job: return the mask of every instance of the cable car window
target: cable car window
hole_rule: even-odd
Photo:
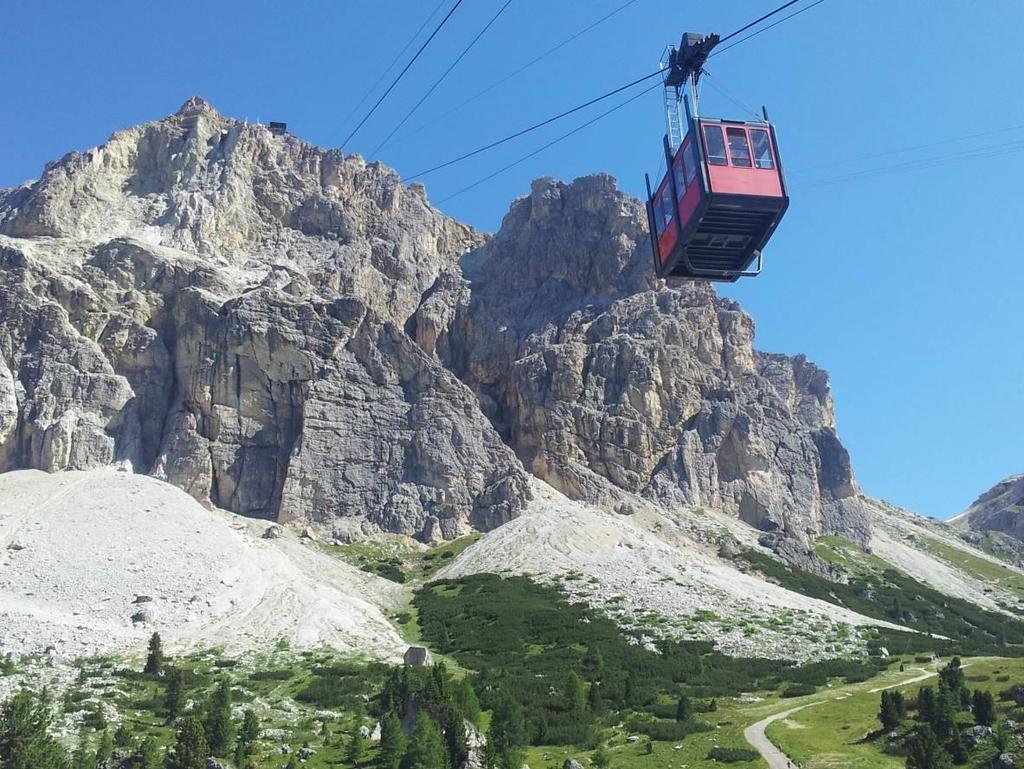
[[[681,198],[684,193],[686,187],[686,183],[684,180],[684,174],[683,165],[684,159],[682,153],[676,157],[676,158],[673,164],[673,170],[677,192]]]
[[[674,212],[674,208],[672,195],[671,186],[666,184],[662,192],[661,199],[661,204],[664,220],[664,224],[667,226],[672,220]]]
[[[740,167],[751,167],[751,156],[745,129],[734,127],[728,127],[727,132],[729,147],[729,153],[732,159],[732,165]]]
[[[774,169],[774,162],[770,143],[767,131],[762,129],[751,129],[750,134],[753,151],[755,167],[762,169]]]
[[[664,229],[662,209],[661,206],[661,195],[656,195],[652,203],[654,223],[656,233],[660,236]]]
[[[687,188],[697,175],[697,156],[696,152],[695,141],[691,139],[683,153],[684,167],[686,184]]]
[[[707,147],[708,160],[711,165],[727,165],[726,149],[722,133],[721,127],[717,125],[704,125],[704,131]]]

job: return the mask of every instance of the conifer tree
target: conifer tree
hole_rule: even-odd
[[[949,769],[951,765],[949,756],[940,744],[930,726],[922,723],[918,728],[910,740],[906,763],[906,769]]]
[[[346,759],[350,764],[355,765],[359,763],[363,758],[365,751],[366,743],[365,738],[362,732],[361,725],[357,724],[353,729],[346,748]]]
[[[138,759],[138,763],[139,769],[162,769],[163,763],[161,752],[157,741],[154,737],[148,736],[142,742],[139,750]]]
[[[526,724],[522,710],[518,703],[507,696],[502,696],[496,704],[493,711],[491,724],[487,734],[487,743],[485,754],[487,766],[491,769],[520,769],[523,762],[523,749],[527,740]]]
[[[684,694],[679,697],[677,704],[675,719],[678,722],[684,722],[689,720],[692,716],[692,706],[687,696]]]
[[[575,725],[580,726],[584,725],[587,721],[586,696],[582,679],[574,672],[570,672],[566,687],[566,709],[569,714],[571,720]]]
[[[94,760],[95,756],[90,750],[88,740],[82,727],[79,734],[76,746],[71,758],[71,769],[96,769]]]
[[[893,699],[891,690],[883,690],[881,693],[881,699],[880,710],[878,716],[883,728],[887,730],[893,730],[900,722],[900,718],[897,706]]]
[[[252,762],[260,732],[259,721],[253,709],[247,709],[244,714],[242,725],[238,733],[235,754],[235,764],[238,769],[246,769]]]
[[[930,726],[934,723],[936,706],[935,691],[932,687],[925,686],[919,688],[916,704],[917,706],[917,720]]]
[[[99,767],[106,764],[111,757],[114,747],[114,743],[110,733],[109,729],[105,729],[101,732],[95,756],[95,765]]]
[[[405,754],[401,763],[401,769],[449,769],[447,753],[444,746],[441,733],[434,721],[424,712],[420,712],[416,720],[416,724],[407,744]]]
[[[960,730],[956,729],[947,746],[947,750],[953,763],[959,765],[967,763],[969,756],[966,746],[963,741]]]
[[[972,710],[974,715],[975,721],[978,725],[990,726],[996,721],[995,705],[993,697],[991,693],[979,689],[975,689],[972,698]]]
[[[944,682],[939,685],[935,708],[935,712],[932,724],[933,730],[940,740],[948,740],[956,729],[957,698]]]
[[[170,668],[166,674],[166,689],[164,701],[164,709],[166,713],[168,722],[174,721],[180,715],[183,703],[183,675],[180,669],[176,668]]]
[[[959,690],[965,685],[965,680],[960,658],[958,657],[953,657],[948,664],[939,671],[939,676],[940,684],[945,684],[950,691],[956,693],[959,697]]]
[[[394,711],[389,711],[382,721],[381,730],[381,737],[376,766],[380,769],[399,769],[406,747],[406,743],[399,718]]]
[[[174,745],[167,762],[167,769],[205,769],[209,751],[203,724],[197,716],[188,716],[181,719],[177,731]]]
[[[131,747],[132,735],[126,724],[120,723],[113,733],[113,745],[117,747]]]
[[[148,675],[157,675],[162,671],[164,664],[164,659],[161,639],[159,633],[154,632],[149,641],[148,652],[146,661],[143,672]]]
[[[586,680],[591,683],[602,680],[605,672],[605,664],[603,656],[599,649],[591,644],[588,648],[583,660],[583,669]]]
[[[602,693],[602,689],[600,681],[595,681],[591,686],[588,695],[587,701],[588,709],[593,715],[598,716],[602,715],[605,711],[605,705]]]
[[[475,725],[477,725],[481,711],[481,707],[471,681],[468,677],[464,677],[460,682],[456,690],[456,701],[463,717]]]
[[[204,726],[210,752],[212,756],[223,757],[227,755],[232,741],[232,731],[231,708],[232,703],[230,686],[227,681],[222,681],[216,688],[211,696],[207,706]]]

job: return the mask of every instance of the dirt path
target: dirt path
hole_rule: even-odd
[[[782,711],[769,716],[751,725],[744,730],[744,737],[750,745],[756,749],[768,763],[769,769],[791,769],[795,766],[786,755],[768,739],[765,732],[768,726],[776,721],[784,719],[801,710],[828,702],[830,700],[819,700]],[[922,681],[937,675],[937,671],[929,671],[923,668],[915,668],[919,675],[882,687],[870,689],[868,693],[876,693],[888,689],[904,686]],[[850,695],[847,691],[833,699],[840,699]]]
[[[786,755],[773,744],[767,737],[765,733],[766,728],[773,722],[786,718],[795,713],[806,708],[821,704],[825,701],[820,701],[794,707],[772,715],[744,729],[744,737],[750,745],[754,747],[765,759],[770,769],[791,769],[793,765]]]

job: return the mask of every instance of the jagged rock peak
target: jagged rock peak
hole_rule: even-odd
[[[184,102],[175,114],[176,116],[181,117],[197,116],[203,114],[215,117],[220,117],[219,113],[210,103],[200,96],[194,95]]]
[[[1002,480],[977,498],[968,509],[955,518],[954,521],[975,531],[989,531],[1002,532],[1024,542],[1024,474],[1010,476]]]
[[[69,155],[48,167],[42,178],[0,199],[0,468],[83,469],[120,462],[170,481],[203,502],[244,514],[372,531],[382,529],[433,539],[497,525],[518,513],[530,494],[524,469],[477,408],[470,390],[407,337],[402,327],[438,275],[484,236],[430,208],[421,187],[404,187],[393,170],[222,117],[200,100],[190,100],[179,114],[117,132],[103,147]]]
[[[650,276],[651,257],[643,203],[619,191],[613,178],[599,174],[567,183],[537,179],[529,195],[514,201],[497,235],[441,276],[416,313],[411,327],[419,344],[457,373],[476,393],[485,412],[531,471],[567,494],[616,507],[624,490],[668,506],[706,506],[729,511],[756,527],[805,542],[827,532],[866,544],[870,533],[849,457],[835,433],[834,412],[827,375],[804,358],[760,353],[753,349],[753,321],[733,302],[719,298],[709,284],[691,282],[676,289],[654,284]]]

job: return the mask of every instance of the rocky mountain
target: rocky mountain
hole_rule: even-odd
[[[195,97],[169,118],[117,132],[104,146],[50,163],[40,180],[0,194],[0,469],[82,470],[119,462],[173,483],[205,504],[280,521],[309,521],[354,534],[386,530],[433,540],[497,526],[520,514],[530,497],[531,472],[570,496],[629,514],[639,496],[666,508],[711,506],[797,543],[827,532],[866,545],[871,531],[847,453],[837,437],[827,374],[804,359],[755,352],[752,320],[706,285],[652,285],[643,204],[619,191],[610,177],[596,175],[565,184],[544,178],[513,204],[498,233],[489,238],[431,208],[422,185],[406,185],[387,167],[230,119]]]
[[[1024,475],[1015,475],[1004,479],[977,498],[969,508],[952,520],[958,525],[975,532],[999,532],[1010,536],[1018,540],[1024,541]]]

